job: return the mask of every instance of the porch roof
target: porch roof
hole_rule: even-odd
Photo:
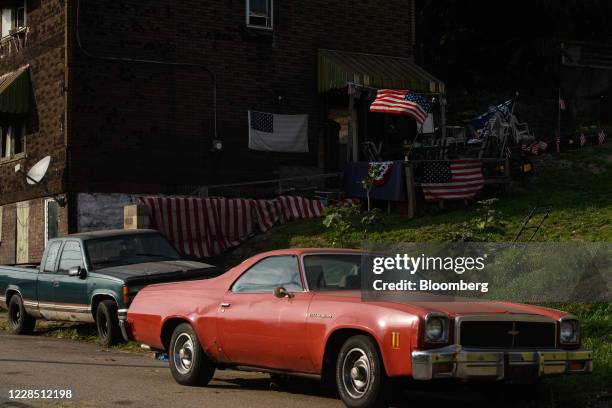
[[[319,93],[346,87],[348,83],[353,83],[377,88],[400,89],[406,89],[423,93],[445,93],[445,87],[444,83],[407,58],[333,50],[320,49],[318,56],[318,89]]]

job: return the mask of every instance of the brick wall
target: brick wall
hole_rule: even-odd
[[[22,159],[0,160],[0,205],[3,205],[2,230],[2,239],[0,243],[0,263],[14,263],[16,243],[16,203],[29,201],[29,262],[38,262],[44,248],[44,197],[53,194],[58,194],[64,191],[63,180],[66,156],[65,152],[64,129],[65,112],[64,73],[65,34],[64,23],[64,0],[29,0],[27,22],[29,30],[25,50],[0,59],[0,75],[28,65],[32,88],[33,108],[26,119],[26,155]],[[29,186],[22,176],[15,174],[14,168],[17,163],[27,170],[45,155],[52,155],[52,163],[46,178],[46,186]],[[62,209],[60,231],[66,233],[68,228],[66,210]]]
[[[11,203],[45,195],[45,188],[26,185],[23,177],[15,174],[14,168],[17,163],[28,169],[45,155],[52,155],[52,161],[47,180],[47,188],[53,193],[60,193],[62,189],[62,181],[65,157],[63,126],[65,108],[63,88],[64,82],[64,16],[62,0],[33,0],[28,2],[28,25],[30,29],[27,39],[27,46],[23,51],[0,60],[0,75],[12,71],[28,64],[31,79],[33,107],[26,121],[26,158],[19,160],[0,160],[0,204]]]
[[[103,56],[188,62],[204,64],[216,73],[218,82],[218,134],[224,142],[224,151],[216,155],[210,152],[212,137],[212,100],[210,76],[202,69],[109,61],[87,57],[77,46],[75,39],[76,24],[72,24],[70,74],[71,103],[70,162],[70,190],[84,192],[171,192],[178,183],[192,185],[267,178],[276,175],[280,165],[316,165],[317,137],[320,115],[316,90],[317,48],[327,48],[411,57],[414,40],[414,5],[412,0],[335,1],[317,0],[284,0],[275,2],[275,33],[246,29],[245,24],[245,0],[229,0],[218,2],[157,0],[153,2],[96,0],[81,0],[80,34],[87,53]],[[308,113],[310,117],[310,154],[300,155],[261,153],[248,150],[247,112],[249,108],[286,114]]]

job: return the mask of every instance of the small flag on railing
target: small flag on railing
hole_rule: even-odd
[[[606,141],[606,136],[604,131],[602,129],[598,134],[598,141],[600,145],[605,143]]]
[[[548,147],[547,143],[543,141],[535,141],[530,144],[529,145],[525,144],[522,145],[522,150],[531,153],[535,155],[537,155],[546,151]]]
[[[585,136],[583,132],[580,137],[580,146],[581,148],[585,146],[587,141],[586,137]]]
[[[566,110],[566,105],[564,99],[560,97],[559,102],[559,109],[562,110]]]

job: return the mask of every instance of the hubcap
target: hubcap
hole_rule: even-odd
[[[10,311],[10,320],[13,326],[17,326],[19,324],[21,317],[21,313],[20,309],[18,305],[13,305],[13,306]]]
[[[193,364],[194,352],[194,345],[193,340],[189,334],[185,333],[181,333],[178,337],[175,343],[174,348],[173,359],[174,365],[176,369],[179,373],[184,375],[189,373],[191,369]]]
[[[358,348],[354,348],[347,353],[342,364],[342,376],[344,388],[351,397],[355,399],[361,398],[366,392],[371,381],[371,367],[370,362],[364,350]]]

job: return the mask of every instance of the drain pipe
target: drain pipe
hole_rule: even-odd
[[[184,62],[172,62],[160,60],[138,59],[96,55],[91,53],[85,49],[82,43],[80,33],[80,12],[81,0],[77,0],[76,17],[76,39],[78,47],[83,54],[90,58],[109,61],[113,61],[133,63],[151,64],[167,66],[174,66],[199,68],[208,73],[212,79],[213,87],[213,122],[214,132],[213,143],[219,140],[218,138],[217,125],[217,79],[215,73],[205,65],[196,63]]]

